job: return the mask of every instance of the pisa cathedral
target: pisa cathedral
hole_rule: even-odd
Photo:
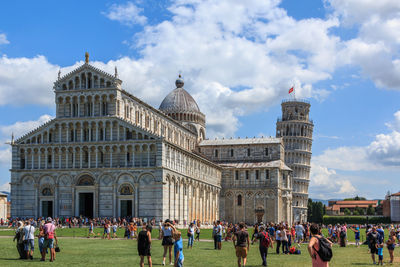
[[[62,216],[119,217],[131,216],[152,219],[175,219],[180,222],[197,220],[210,223],[218,219],[234,222],[241,221],[248,223],[306,220],[313,124],[309,117],[310,104],[303,100],[291,100],[282,102],[282,116],[277,123],[276,138],[206,139],[206,118],[191,95],[184,88],[184,81],[180,76],[176,81],[176,88],[168,94],[157,109],[139,99],[124,89],[116,71],[112,75],[92,66],[86,54],[86,63],[64,76],[59,75],[54,85],[56,108],[56,117],[38,128],[11,142],[12,150],[11,183],[11,216],[16,217]]]

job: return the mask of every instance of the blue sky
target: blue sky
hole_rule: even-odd
[[[367,0],[345,0],[305,1],[285,0],[255,1],[197,1],[191,0],[169,1],[143,1],[8,1],[1,4],[0,29],[0,146],[0,187],[6,189],[9,178],[10,150],[3,143],[10,139],[11,131],[20,136],[28,129],[36,127],[55,115],[52,85],[60,68],[64,75],[83,62],[85,51],[89,51],[91,63],[111,73],[116,65],[126,90],[157,107],[168,92],[172,90],[177,74],[182,72],[187,90],[192,94],[207,117],[207,133],[210,138],[218,137],[275,135],[276,118],[280,116],[280,101],[288,97],[287,90],[295,83],[296,95],[311,101],[311,116],[315,123],[310,197],[323,199],[360,195],[370,198],[383,198],[387,191],[396,192],[400,190],[399,174],[400,156],[400,106],[398,102],[400,86],[400,3],[396,0],[377,1]]]

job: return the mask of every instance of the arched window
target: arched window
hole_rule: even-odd
[[[47,187],[42,190],[42,195],[45,196],[52,196],[53,194],[50,188]]]
[[[123,185],[120,190],[120,194],[123,195],[132,195],[133,193],[133,188],[131,186],[127,185]]]
[[[216,148],[215,153],[215,157],[218,157],[218,150]]]
[[[242,206],[242,197],[243,196],[239,195],[237,197],[237,204],[238,206]]]
[[[94,185],[94,181],[93,178],[87,175],[82,176],[79,180],[78,183],[79,186],[85,186]]]
[[[249,157],[251,155],[251,151],[249,147],[247,150],[247,156]]]
[[[234,150],[232,148],[230,151],[230,156],[233,157],[234,155]]]

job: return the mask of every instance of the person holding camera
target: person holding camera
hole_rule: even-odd
[[[165,261],[167,252],[167,250],[169,251],[169,255],[170,265],[172,265],[172,247],[174,243],[172,237],[173,232],[175,228],[173,226],[169,219],[167,219],[164,224],[161,230],[162,230],[162,246],[164,247],[163,260],[162,265],[165,265]]]

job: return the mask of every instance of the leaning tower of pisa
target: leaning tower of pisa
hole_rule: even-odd
[[[283,138],[285,149],[285,163],[293,170],[292,179],[293,191],[292,196],[293,218],[294,221],[307,221],[307,215],[308,189],[309,184],[311,154],[312,145],[313,121],[309,119],[310,104],[307,100],[292,99],[290,100],[284,100],[281,105],[282,107],[282,117],[277,119],[276,136]]]

